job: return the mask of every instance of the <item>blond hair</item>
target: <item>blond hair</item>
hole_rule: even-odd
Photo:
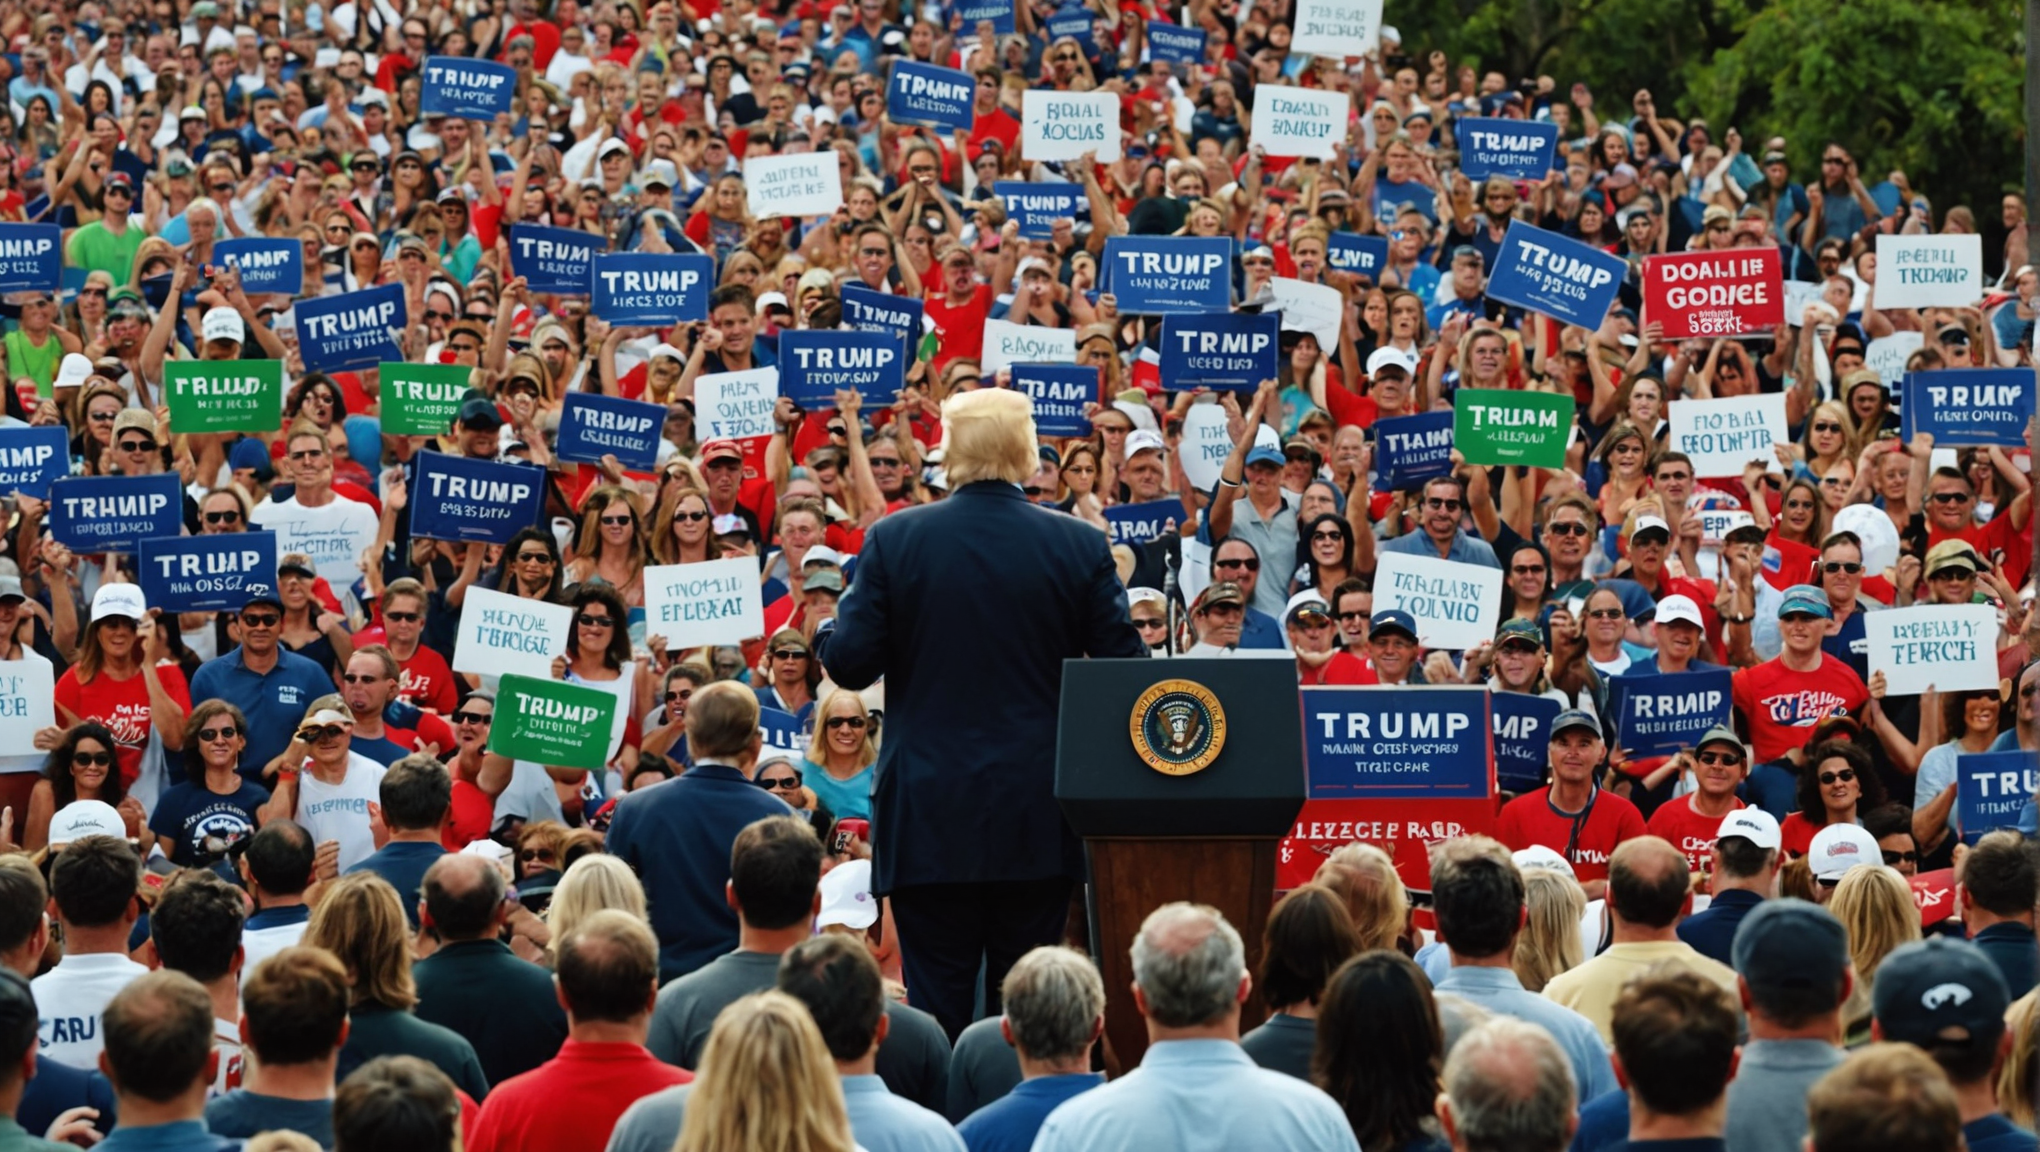
[[[1029,398],[1023,393],[1004,389],[981,389],[955,395],[944,403],[945,447],[944,465],[952,491],[977,481],[995,480],[1022,485],[1038,468],[1036,431]]]
[[[1358,935],[1359,951],[1393,949],[1408,923],[1409,901],[1406,889],[1387,853],[1372,844],[1353,842],[1335,849],[1318,869],[1311,882],[1328,888],[1344,901]]]
[[[617,857],[600,853],[591,853],[580,858],[567,868],[554,890],[545,918],[555,940],[561,939],[595,912],[612,909],[624,912],[642,921],[647,918],[647,901],[642,884],[632,869]]]
[[[857,705],[857,714],[866,720],[858,761],[860,769],[875,763],[877,752],[868,709],[859,693],[837,686],[831,688],[813,711],[813,729],[805,757],[815,765],[826,765],[829,751],[826,733],[827,722],[839,700],[846,699]]]
[[[1584,958],[1579,926],[1587,904],[1583,889],[1571,875],[1553,868],[1532,868],[1524,871],[1527,917],[1523,931],[1518,936],[1511,965],[1526,991],[1541,992],[1551,979],[1579,965]]]
[[[674,1152],[851,1152],[855,1148],[835,1067],[819,1029],[806,1007],[792,996],[776,990],[757,993],[735,1001],[719,1013],[704,1047]]]
[[[409,925],[395,888],[371,871],[345,874],[328,883],[324,896],[311,913],[302,944],[325,949],[338,958],[347,971],[354,1005],[373,1004],[408,1012],[418,1001],[411,967],[412,959]]]
[[[1872,1015],[1871,992],[1880,962],[1900,945],[1921,939],[1918,909],[1908,885],[1896,870],[1879,865],[1854,867],[1845,872],[1832,894],[1826,907],[1848,930],[1851,963],[1855,973],[1855,986],[1842,1011],[1845,1027],[1859,1022]]]

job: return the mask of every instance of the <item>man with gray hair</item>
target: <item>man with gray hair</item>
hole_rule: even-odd
[[[1214,908],[1180,902],[1164,905],[1146,918],[1132,948],[1136,1003],[1146,1019],[1150,1045],[1139,1067],[1112,1083],[1070,1099],[1047,1117],[1033,1146],[1034,1152],[1167,1148],[1188,1152],[1258,1148],[1359,1150],[1343,1110],[1322,1090],[1287,1075],[1258,1067],[1240,1046],[1240,1007],[1253,989],[1240,936]]]
[[[1575,1085],[1568,1057],[1544,1028],[1510,1016],[1498,1016],[1473,1029],[1451,1050],[1443,1069],[1436,1113],[1454,1152],[1559,1152],[1569,1144],[1577,1123]]]
[[[1102,1031],[1105,993],[1097,968],[1088,958],[1065,946],[1039,947],[1025,954],[1009,972],[1002,988],[1004,1013],[999,1026],[1004,1039],[1018,1054],[1023,1080],[1010,1094],[977,1110],[957,1126],[970,1152],[1028,1152],[1043,1122],[1060,1104],[1103,1083],[1103,1076],[1090,1071],[1091,1051]]]

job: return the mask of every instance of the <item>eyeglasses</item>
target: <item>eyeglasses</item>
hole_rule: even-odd
[[[856,730],[863,730],[867,725],[867,718],[859,716],[837,716],[828,718],[825,726],[832,730],[846,727]]]
[[[859,248],[859,255],[869,257],[883,257],[890,254],[890,248]]]
[[[1131,620],[1135,627],[1141,629],[1162,628],[1166,626],[1165,621],[1160,618],[1147,618],[1135,617]]]
[[[1818,781],[1823,786],[1831,785],[1837,782],[1853,782],[1856,778],[1855,770],[1851,768],[1840,770],[1836,772],[1824,772],[1819,774]]]
[[[550,553],[540,551],[538,552],[521,552],[516,555],[515,560],[520,563],[553,563],[554,559]]]
[[[262,628],[273,627],[281,623],[281,614],[269,613],[257,613],[243,612],[239,618],[242,625],[249,628]]]
[[[1456,513],[1462,509],[1463,505],[1460,500],[1447,498],[1426,498],[1424,502],[1426,507],[1432,510],[1439,510]]]
[[[401,623],[413,623],[421,620],[423,614],[419,612],[388,611],[384,613],[386,621]]]
[[[901,460],[897,457],[875,457],[868,457],[868,464],[874,468],[897,468],[901,466]]]
[[[239,729],[231,724],[215,728],[200,729],[196,735],[201,743],[210,743],[216,740],[228,740],[233,739],[239,735]]]
[[[1513,574],[1523,575],[1534,574],[1543,574],[1546,570],[1546,566],[1541,564],[1520,564],[1512,566],[1511,570]]]
[[[1659,473],[1656,478],[1659,483],[1677,483],[1689,481],[1693,479],[1692,473],[1688,472],[1671,471]]]
[[[1830,575],[1840,573],[1844,573],[1853,575],[1862,572],[1864,566],[1857,562],[1824,562],[1821,566],[1823,572]]]
[[[119,450],[123,452],[136,453],[154,450],[156,446],[155,441],[146,439],[130,440],[123,439],[118,444]]]
[[[1733,753],[1703,752],[1697,755],[1698,763],[1705,766],[1738,766],[1743,762],[1743,758],[1739,755]]]
[[[492,722],[492,713],[481,713],[462,710],[453,714],[453,718],[456,724],[466,724],[485,725]]]
[[[343,682],[350,684],[365,684],[378,682],[389,678],[378,674],[355,674],[350,672],[342,675]]]
[[[1323,531],[1312,533],[1311,541],[1327,541],[1339,543],[1344,543],[1346,536],[1336,531]]]
[[[1545,530],[1547,534],[1562,536],[1586,536],[1590,534],[1590,529],[1585,523],[1577,521],[1555,521],[1546,525]]]
[[[239,511],[212,511],[204,513],[204,522],[210,524],[222,524],[238,522],[241,516]]]
[[[106,752],[89,752],[79,751],[73,753],[71,759],[72,764],[76,766],[110,766],[114,760],[113,754]]]
[[[585,613],[579,613],[575,618],[578,625],[588,627],[606,628],[613,626],[613,619],[606,615],[593,615]]]
[[[293,461],[303,461],[316,460],[324,457],[327,452],[323,449],[294,450],[288,453],[288,458]]]
[[[802,777],[796,773],[790,776],[760,777],[758,781],[759,785],[768,790],[789,790],[796,789],[802,786]]]
[[[1625,611],[1620,608],[1606,608],[1590,610],[1585,614],[1591,619],[1600,620],[1612,620],[1625,618]]]
[[[1881,852],[1883,863],[1887,866],[1896,866],[1902,864],[1917,864],[1919,857],[1917,850],[1902,852],[1886,849]]]
[[[1846,488],[1852,484],[1854,477],[1844,477],[1830,476],[1820,479],[1820,485],[1824,488]]]
[[[614,516],[606,515],[600,517],[600,524],[607,526],[626,526],[634,523],[634,516],[627,514]]]
[[[1215,560],[1212,565],[1216,569],[1239,569],[1247,571],[1258,571],[1260,564],[1259,559],[1250,557]]]
[[[1941,504],[1958,504],[1968,502],[1971,498],[1968,493],[1953,491],[1944,491],[1931,494],[1930,498],[1933,502]]]
[[[693,689],[670,691],[665,693],[663,698],[666,703],[685,702],[691,698]]]
[[[782,660],[805,659],[810,654],[804,650],[788,648],[774,651],[770,653],[771,658]]]
[[[296,737],[300,742],[310,743],[337,738],[345,734],[346,730],[343,726],[336,724],[303,728],[296,733]]]
[[[1816,433],[1839,433],[1843,431],[1841,424],[1830,422],[1817,422],[1812,426],[1812,431]]]

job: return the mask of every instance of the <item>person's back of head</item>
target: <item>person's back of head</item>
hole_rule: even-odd
[[[1090,959],[1065,946],[1037,947],[1021,957],[1009,971],[1001,987],[1005,1030],[1019,1053],[1026,1058],[1051,1064],[1087,1066],[1089,1049],[1102,1030],[1105,992],[1097,967]]]
[[[820,935],[798,944],[781,958],[776,986],[805,1005],[813,1017],[833,1059],[842,1064],[862,1058],[871,1051],[884,1018],[884,991],[878,967],[861,938],[832,933]]]
[[[589,915],[555,944],[555,975],[569,1014],[575,1023],[594,1021],[628,1023],[650,1013],[657,990],[658,972],[658,941],[644,921],[620,910],[606,909]]]
[[[739,998],[719,1012],[703,1048],[698,1074],[690,1090],[677,1148],[798,1149],[802,1152],[853,1152],[847,1113],[830,1053],[809,1010],[797,999],[774,989]]]
[[[1137,993],[1144,1014],[1152,1023],[1171,1028],[1189,1028],[1212,1024],[1236,1012],[1251,986],[1245,967],[1244,946],[1239,934],[1214,907],[1180,902],[1163,905],[1147,916],[1130,949]]]
[[[1541,992],[1551,979],[1579,965],[1585,957],[1579,928],[1587,903],[1584,891],[1571,872],[1549,867],[1520,867],[1525,887],[1526,915],[1513,952],[1511,966],[1526,991]]]
[[[389,766],[378,787],[384,824],[393,832],[437,830],[444,821],[451,806],[452,778],[446,767],[433,757],[422,754],[414,754],[399,759]]]
[[[1478,959],[1495,956],[1510,948],[1520,928],[1525,904],[1525,882],[1506,847],[1486,836],[1466,836],[1447,841],[1434,852],[1431,869],[1433,900],[1438,932],[1453,954]]]
[[[1668,842],[1656,836],[1641,836],[1622,842],[1611,855],[1607,888],[1608,905],[1621,922],[1635,927],[1661,930],[1673,927],[1685,906],[1691,883],[1686,857]]]
[[[1739,835],[1723,835],[1716,840],[1713,852],[1714,869],[1717,876],[1727,881],[1754,880],[1769,877],[1778,860],[1778,849],[1763,846],[1750,837]]]
[[[1847,930],[1829,911],[1805,900],[1783,897],[1758,904],[1741,922],[1731,947],[1732,966],[1739,975],[1743,1007],[1750,1013],[1753,1033],[1762,1026],[1794,1031],[1816,1026],[1825,1018],[1838,1013],[1853,986]]]
[[[953,487],[989,480],[1000,480],[1012,484],[1024,484],[1038,466],[1036,429],[1029,400],[1024,393],[1001,389],[981,389],[957,394],[944,403],[945,447],[944,468]]]
[[[1558,1152],[1567,1146],[1576,1127],[1576,1090],[1570,1061],[1545,1029],[1515,1017],[1498,1016],[1469,1031],[1451,1050],[1444,1065],[1437,1113],[1455,1152]]]
[[[35,1000],[27,980],[12,970],[0,969],[0,1088],[11,1088],[34,1073],[34,1054],[39,1050],[39,1015]]]
[[[0,955],[11,954],[24,949],[44,926],[49,897],[46,882],[29,857],[16,853],[0,857]]]
[[[820,840],[808,822],[792,816],[772,816],[752,822],[740,831],[732,846],[730,886],[742,920],[753,928],[773,930],[811,921],[816,913],[823,852]]]
[[[1403,1146],[1431,1133],[1445,1049],[1438,1006],[1427,979],[1413,961],[1397,951],[1382,949],[1365,952],[1349,960],[1331,976],[1319,1006],[1316,1043],[1310,1079],[1338,1102],[1363,1147]]]
[[[1312,884],[1300,886],[1286,895],[1270,914],[1265,931],[1259,987],[1266,1003],[1275,1008],[1305,1003],[1315,1004],[1332,972],[1359,951],[1357,935],[1343,901],[1332,890]]]
[[[459,1145],[462,1108],[453,1083],[442,1071],[416,1056],[381,1056],[360,1066],[340,1084],[333,1102],[334,1152],[453,1152]]]
[[[69,925],[89,928],[106,926],[121,921],[135,903],[141,874],[141,858],[127,842],[107,836],[87,836],[71,842],[57,852],[51,868],[50,888],[61,918]]]
[[[210,870],[192,870],[176,873],[164,887],[151,912],[149,927],[151,944],[164,967],[184,973],[203,984],[210,984],[228,975],[234,969],[246,915],[245,899],[240,891]]]
[[[1975,1085],[1993,1077],[2001,1057],[2011,997],[1999,966],[1972,943],[1938,936],[1902,945],[1887,955],[1875,974],[1872,998],[1875,1037],[1911,1045],[1927,1053],[1957,1086]]]
[[[241,988],[244,1039],[262,1067],[303,1065],[336,1058],[347,1028],[350,991],[345,969],[332,954],[318,948],[293,945],[263,960],[245,979]]]
[[[726,760],[742,757],[759,738],[759,703],[753,691],[733,681],[719,681],[697,690],[689,700],[685,718],[685,728],[689,752],[695,760],[709,759]]]
[[[2040,850],[2018,833],[2007,829],[1987,834],[1968,850],[1960,871],[1961,892],[1965,907],[1974,905],[2000,918],[2030,917],[2040,897]]]
[[[1359,951],[1393,947],[1408,926],[1409,897],[1391,858],[1376,846],[1355,842],[1336,848],[1319,867],[1311,882],[1330,889],[1344,900],[1357,936]]]
[[[203,1102],[203,1089],[212,1081],[214,1064],[214,1016],[211,998],[201,984],[183,973],[161,969],[136,978],[112,998],[103,1013],[105,1048],[101,1056],[101,1067],[111,1080],[118,1095],[167,1105],[193,1093],[194,1116]]]
[[[1662,1116],[1689,1117],[1721,1103],[1734,1070],[1740,1025],[1733,1000],[1718,984],[1693,972],[1660,969],[1633,979],[1619,992],[1612,1008],[1612,1030],[1618,1072],[1629,1092],[1633,1108]]]
[[[1878,1043],[1860,1049],[1814,1084],[1807,1097],[1809,1126],[1808,1147],[1812,1152],[1955,1152],[1964,1147],[1960,1106],[1946,1075],[1928,1056],[1908,1044]]]
[[[422,886],[425,918],[445,941],[470,941],[494,935],[499,916],[503,911],[507,885],[500,871],[489,861],[478,856],[459,853],[441,856],[426,870]]]
[[[308,832],[294,821],[276,819],[263,824],[249,840],[242,859],[247,876],[267,896],[284,897],[301,895],[312,880],[317,848]]]

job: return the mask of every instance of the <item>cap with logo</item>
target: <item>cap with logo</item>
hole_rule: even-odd
[[[1418,361],[1414,353],[1404,351],[1391,345],[1379,348],[1370,354],[1366,366],[1367,375],[1371,378],[1376,375],[1384,368],[1400,369],[1406,377],[1413,375]]]
[[[1724,818],[1717,832],[1717,839],[1734,836],[1746,839],[1759,848],[1774,851],[1780,848],[1782,843],[1781,827],[1776,819],[1763,809],[1755,807],[1746,807],[1730,813]]]
[[[354,721],[352,715],[348,710],[343,697],[336,693],[330,693],[312,700],[300,723],[299,728],[332,724],[351,725]]]
[[[88,836],[105,836],[125,840],[127,836],[126,825],[120,814],[113,806],[100,800],[75,800],[52,815],[48,835],[48,843],[54,848]]]
[[[1746,749],[1739,736],[1729,727],[1722,725],[1714,725],[1704,733],[1694,747],[1696,752],[1711,745],[1720,744],[1727,744],[1740,755],[1747,759]]]
[[[202,336],[205,341],[231,341],[239,343],[245,338],[241,315],[231,307],[215,306],[206,311],[202,320]]]
[[[1323,597],[1314,589],[1305,589],[1292,596],[1285,607],[1283,618],[1285,625],[1296,622],[1297,617],[1307,612],[1312,612],[1329,619],[1329,606]]]
[[[1778,618],[1782,620],[1793,615],[1811,615],[1820,619],[1830,619],[1833,611],[1823,590],[1811,585],[1799,584],[1788,587],[1784,592],[1777,611]]]
[[[871,862],[867,860],[853,860],[832,869],[821,878],[820,889],[822,907],[815,921],[817,929],[832,925],[843,925],[859,930],[870,927],[878,918],[878,905],[871,893]]]
[[[102,584],[95,594],[92,603],[90,622],[95,623],[108,618],[122,618],[138,621],[145,617],[147,612],[146,600],[140,586],[134,583]]]
[[[1671,538],[1669,523],[1660,516],[1646,514],[1637,517],[1629,532],[1628,539],[1632,545],[1647,532],[1661,532],[1667,541]]]
[[[457,415],[458,422],[465,427],[481,431],[492,431],[500,428],[505,423],[494,401],[480,394],[470,394],[460,405]]]
[[[1496,632],[1495,645],[1497,649],[1509,642],[1514,641],[1527,643],[1541,650],[1545,645],[1543,631],[1534,620],[1517,617],[1503,622]]]
[[[802,569],[817,565],[829,565],[841,568],[845,559],[840,552],[826,545],[817,545],[809,549],[802,558]]]
[[[1808,859],[1815,878],[1824,881],[1839,880],[1850,868],[1865,864],[1882,866],[1881,849],[1876,839],[1860,826],[1850,823],[1838,823],[1825,825],[1813,838],[1808,850]]]
[[[1166,442],[1158,433],[1144,429],[1136,429],[1127,434],[1124,446],[1124,457],[1130,459],[1138,452],[1147,451],[1166,452]]]
[[[844,587],[842,573],[835,568],[823,567],[804,575],[802,586],[803,593],[813,591],[828,591],[840,594]]]
[[[57,389],[80,387],[93,373],[93,362],[82,354],[68,353],[62,359],[53,381],[53,387]]]
[[[1418,640],[1417,627],[1414,618],[1410,613],[1397,609],[1383,609],[1375,613],[1371,618],[1369,624],[1369,638],[1377,637],[1390,633],[1400,633],[1413,642]]]
[[[1655,623],[1661,625],[1675,621],[1681,621],[1705,628],[1697,603],[1689,596],[1674,594],[1664,597],[1656,603]]]
[[[284,574],[296,574],[308,579],[317,579],[316,567],[308,556],[302,553],[285,553],[279,557],[277,569],[279,577]]]
[[[1193,610],[1200,612],[1221,604],[1227,604],[1244,607],[1246,603],[1246,598],[1242,589],[1238,583],[1231,581],[1218,581],[1208,586],[1197,599]]]
[[[733,438],[718,438],[707,441],[700,446],[700,462],[704,466],[717,459],[733,459],[741,461],[743,457],[743,450]]]
[[[1512,853],[1512,860],[1520,871],[1543,869],[1560,872],[1568,876],[1575,876],[1575,870],[1570,862],[1556,850],[1544,845],[1532,845]]]
[[[1960,1048],[1973,1052],[1995,1051],[2006,1027],[2005,1016],[2012,997],[1998,964],[1973,943],[1937,935],[1902,945],[1887,955],[1876,971],[1872,995],[1873,1014],[1883,1039],[1930,1049]]]
[[[259,604],[269,604],[280,608],[284,607],[276,587],[271,583],[260,581],[246,583],[243,587],[243,601],[242,605],[243,609]]]

